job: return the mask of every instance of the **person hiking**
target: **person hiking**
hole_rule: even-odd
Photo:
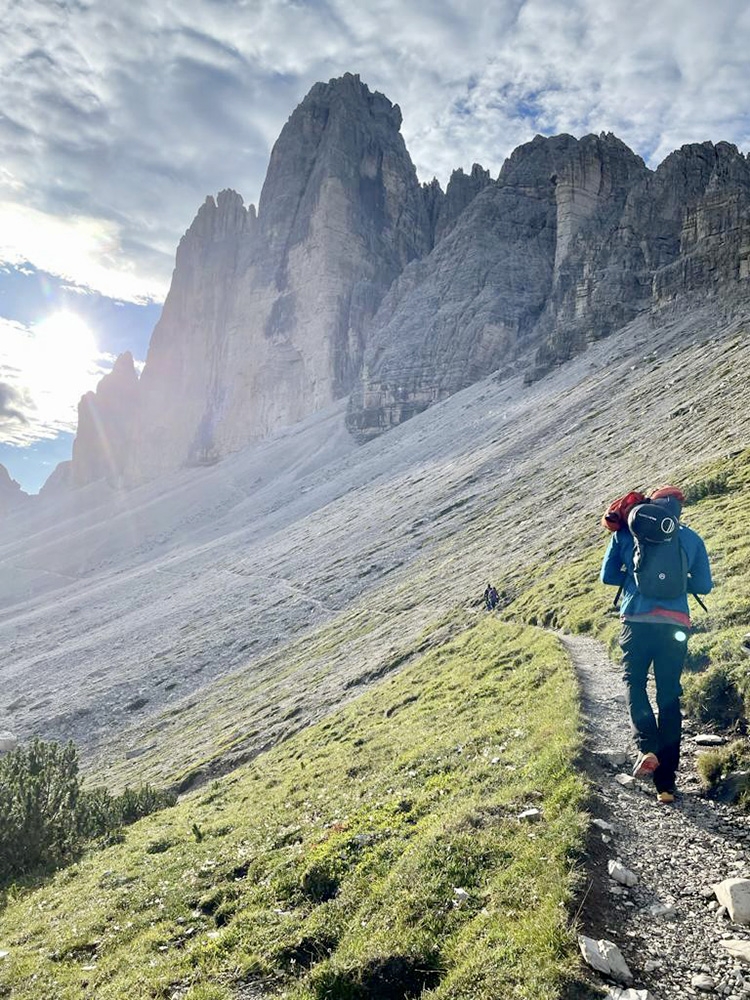
[[[703,539],[691,528],[678,523],[685,497],[677,486],[664,486],[652,493],[647,503],[656,505],[668,515],[664,520],[677,528],[677,539],[666,544],[678,544],[683,570],[683,592],[675,597],[648,597],[639,588],[639,561],[642,557],[637,536],[624,523],[613,533],[602,563],[600,578],[602,583],[620,587],[622,594],[620,613],[622,628],[619,642],[623,656],[623,676],[633,736],[638,753],[633,775],[637,778],[653,780],[659,804],[674,803],[680,751],[682,720],[680,706],[681,687],[680,678],[686,656],[688,635],[691,626],[687,594],[708,594],[713,586],[708,557]],[[648,672],[652,664],[656,686],[657,720],[646,690]],[[627,519],[632,526],[636,505]],[[658,544],[652,550],[659,559]],[[661,581],[664,573],[656,573]]]
[[[499,601],[499,596],[497,590],[489,582],[483,594],[484,598],[485,606],[488,611],[492,611],[497,605]]]

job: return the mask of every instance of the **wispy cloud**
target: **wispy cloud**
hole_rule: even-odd
[[[53,0],[13,2],[0,35],[0,201],[16,220],[14,247],[6,235],[5,260],[26,257],[34,264],[125,299],[162,295],[171,271],[175,246],[206,194],[228,186],[257,202],[271,145],[292,109],[313,83],[351,70],[403,107],[405,139],[422,178],[446,181],[452,169],[479,161],[496,175],[507,153],[536,133],[614,131],[653,165],[684,142],[727,139],[745,148],[750,144],[746,89],[750,66],[750,10],[743,0],[720,0],[710,5],[680,0],[636,0],[624,5],[593,0],[503,0],[484,6],[457,0],[405,4],[400,0],[375,0],[363,6],[340,0],[187,0],[176,6],[157,0],[110,0],[105,4],[60,4]],[[76,251],[64,265],[34,233],[58,232],[57,222],[72,232]]]
[[[104,373],[111,368],[114,358],[100,352],[90,331],[73,313],[56,313],[43,322],[32,327],[0,318],[0,444],[24,447],[41,440],[56,438],[60,433],[75,431],[77,419],[77,404],[84,393],[94,389]]]

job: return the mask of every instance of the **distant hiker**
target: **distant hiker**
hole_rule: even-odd
[[[497,591],[489,582],[484,593],[484,598],[485,606],[488,611],[494,610],[499,601],[499,596]]]
[[[650,499],[635,491],[611,505],[602,521],[613,533],[602,564],[600,578],[603,583],[620,587],[617,599],[622,592],[620,645],[623,653],[623,676],[633,735],[639,755],[632,773],[638,778],[653,779],[660,804],[673,803],[681,742],[680,678],[687,651],[687,638],[691,626],[687,595],[708,594],[713,586],[704,540],[694,531],[679,523],[684,497],[679,487],[665,486],[652,493]],[[656,685],[657,721],[646,691],[648,671],[652,663]]]

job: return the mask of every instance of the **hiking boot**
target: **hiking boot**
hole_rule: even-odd
[[[655,753],[650,752],[644,754],[640,753],[632,772],[633,776],[638,779],[646,779],[651,778],[656,770],[659,766],[659,760]]]
[[[664,790],[657,792],[657,802],[662,805],[672,804],[675,802],[676,794],[674,789],[672,790]]]

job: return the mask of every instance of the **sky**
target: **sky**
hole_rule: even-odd
[[[58,461],[70,457],[78,401],[127,349],[142,363],[169,284],[177,243],[207,196],[229,186],[256,206],[273,143],[289,115],[313,84],[351,71],[402,108],[405,140],[421,180],[447,182],[453,169],[479,163],[496,176],[510,151],[536,134],[614,132],[654,168],[672,150],[687,142],[727,140],[750,150],[750,7],[742,0],[489,0],[484,6],[467,0],[372,0],[365,5],[346,0],[25,0],[7,0],[0,42],[0,460],[27,491],[35,492]]]

